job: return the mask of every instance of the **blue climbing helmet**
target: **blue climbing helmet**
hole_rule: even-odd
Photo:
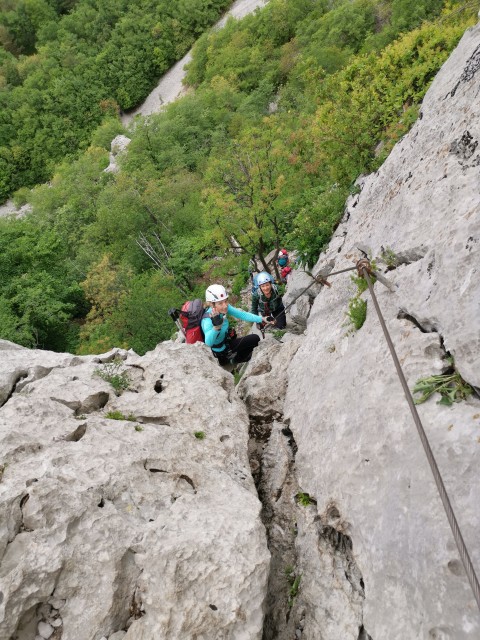
[[[269,273],[265,272],[260,272],[257,277],[257,282],[258,286],[260,286],[269,282],[273,284],[273,278]]]
[[[260,286],[269,282],[273,284],[274,278],[267,272],[263,271],[254,275],[253,278],[252,293],[256,292]]]

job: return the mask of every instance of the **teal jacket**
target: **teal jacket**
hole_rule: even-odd
[[[262,318],[261,316],[249,313],[234,307],[229,304],[227,310],[227,314],[222,314],[219,315],[223,318],[223,322],[218,332],[214,327],[210,315],[211,311],[210,307],[205,313],[205,315],[201,322],[201,326],[205,337],[205,344],[212,348],[213,351],[220,352],[226,350],[226,341],[229,325],[227,315],[228,314],[238,319],[250,322],[262,323]]]

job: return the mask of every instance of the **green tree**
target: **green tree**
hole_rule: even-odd
[[[291,134],[278,118],[264,118],[262,128],[246,129],[240,138],[226,147],[221,154],[211,157],[206,177],[207,186],[204,192],[206,213],[219,242],[226,246],[235,247],[237,243],[249,256],[257,255],[265,270],[269,270],[264,258],[273,246],[279,249],[290,227],[302,197],[303,191],[311,186],[311,178],[308,174],[298,148],[286,144],[287,134]]]
[[[173,281],[157,271],[149,271],[134,277],[130,284],[130,292],[119,309],[117,321],[121,324],[123,336],[128,345],[141,355],[154,348],[161,341],[168,340],[176,329],[168,313],[169,308],[179,307],[185,300],[176,287]]]
[[[16,0],[15,3],[10,0],[0,0],[0,42],[6,50],[10,51],[16,55],[22,54],[27,55],[34,53],[36,44],[36,33],[44,23],[52,21],[56,19],[56,13],[47,0]]]

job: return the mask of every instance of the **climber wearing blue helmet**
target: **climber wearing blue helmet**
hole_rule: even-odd
[[[272,276],[266,272],[260,272],[256,278],[258,289],[252,293],[251,314],[258,314],[262,316],[269,316],[273,317],[275,325],[278,329],[284,329],[286,326],[286,319],[285,310],[281,296],[275,284]]]

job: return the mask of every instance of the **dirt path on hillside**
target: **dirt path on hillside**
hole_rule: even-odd
[[[185,88],[182,83],[185,73],[184,67],[191,59],[191,51],[190,51],[166,73],[160,79],[157,86],[141,105],[131,112],[122,116],[122,123],[126,126],[133,120],[136,115],[141,115],[146,116],[160,111],[163,106],[175,100],[186,92]],[[221,28],[226,22],[229,16],[240,19],[251,13],[257,8],[265,6],[269,0],[236,0],[232,5],[230,9],[216,24],[213,28]],[[0,206],[0,217],[13,214],[21,215],[27,212],[30,208],[24,210],[19,212],[12,200],[9,200]]]
[[[182,83],[185,73],[184,67],[191,59],[191,51],[190,51],[179,61],[160,79],[158,84],[142,104],[134,110],[129,113],[122,116],[122,123],[126,126],[138,115],[146,116],[160,111],[163,106],[173,101],[184,94],[186,90]],[[253,12],[256,8],[264,6],[269,0],[236,0],[228,12],[219,21],[214,28],[221,28],[226,22],[228,17],[232,16],[239,19]]]

